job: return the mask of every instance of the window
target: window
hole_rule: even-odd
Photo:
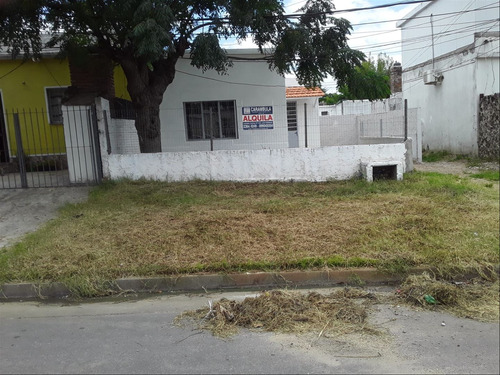
[[[295,102],[287,102],[287,115],[288,131],[297,131],[297,103]]]
[[[62,101],[66,87],[59,87],[57,88],[46,88],[47,103],[48,109],[49,120],[50,124],[63,124],[62,105]]]
[[[212,139],[237,138],[236,123],[235,101],[207,101],[205,102],[192,102],[184,103],[185,117],[186,121],[187,135],[188,140]]]

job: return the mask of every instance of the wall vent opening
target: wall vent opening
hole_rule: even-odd
[[[373,166],[373,180],[397,180],[397,165],[382,165],[380,166]]]

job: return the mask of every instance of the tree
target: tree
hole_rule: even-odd
[[[394,63],[393,59],[384,54],[379,54],[377,60],[370,58],[359,66],[355,67],[354,72],[348,79],[346,83],[338,86],[339,94],[328,94],[320,100],[327,104],[335,104],[344,100],[360,100],[364,99],[373,100],[388,98],[391,94],[390,85],[390,71]]]
[[[224,38],[236,38],[242,40],[251,36],[261,52],[270,50],[269,68],[282,74],[294,72],[300,83],[309,86],[316,86],[328,75],[333,75],[341,83],[346,83],[354,66],[359,65],[364,58],[363,54],[348,47],[347,40],[351,27],[347,20],[333,17],[334,4],[327,0],[308,0],[299,15],[290,16],[284,15],[283,0],[219,0],[213,1],[137,0],[6,0],[0,8],[0,43],[8,47],[14,57],[21,54],[26,58],[40,57],[43,46],[40,37],[43,30],[52,34],[50,45],[59,45],[66,51],[82,50],[107,57],[122,67],[128,82],[127,88],[136,112],[136,127],[142,152],[161,152],[161,142],[159,108],[165,91],[174,79],[176,62],[189,48],[192,65],[203,70],[213,69],[223,75],[232,64],[225,50],[220,46],[219,41]]]

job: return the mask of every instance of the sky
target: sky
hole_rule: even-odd
[[[412,4],[376,9],[337,14],[336,16],[345,18],[349,20],[353,26],[353,30],[349,42],[351,48],[360,50],[368,56],[377,57],[379,53],[385,53],[396,61],[401,62],[401,48],[400,41],[401,35],[400,30],[396,28],[397,21],[405,16],[419,4]],[[402,0],[333,0],[336,10],[359,8],[374,6],[385,4],[396,3]],[[296,12],[305,4],[306,0],[285,0],[285,8],[287,15]],[[323,82],[322,87],[331,93],[336,92],[336,84],[334,78],[328,78]],[[248,40],[239,44],[234,43],[226,46],[226,48],[247,48],[256,47]],[[361,23],[386,21],[388,20],[395,20],[391,22],[378,23],[367,25],[355,25]],[[294,80],[287,76],[287,84],[291,84]]]

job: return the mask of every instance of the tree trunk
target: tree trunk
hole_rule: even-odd
[[[161,142],[161,128],[159,112],[159,108],[160,104],[153,100],[141,101],[142,106],[135,103],[135,111],[136,115],[135,126],[137,131],[141,153],[154,153],[162,151]]]
[[[163,99],[163,95],[166,89],[174,79],[175,73],[175,65],[179,56],[184,53],[185,47],[176,54],[158,61],[152,64],[152,68],[143,62],[133,58],[124,58],[119,62],[122,67],[128,82],[127,88],[131,98],[136,114],[135,126],[138,134],[141,153],[154,153],[162,151],[161,142],[160,105]]]

